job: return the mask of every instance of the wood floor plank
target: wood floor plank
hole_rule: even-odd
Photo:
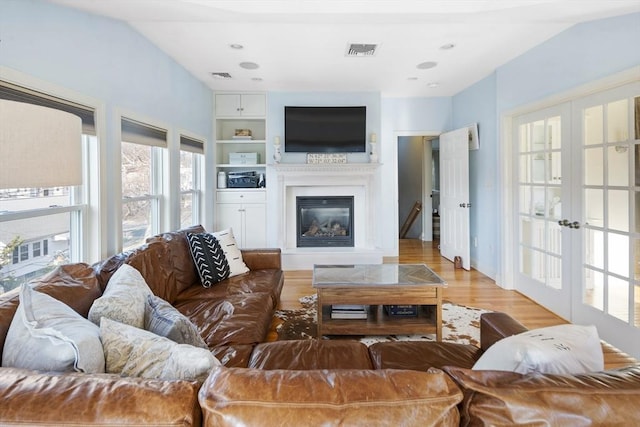
[[[440,276],[447,281],[448,285],[444,290],[443,300],[463,305],[507,313],[530,329],[566,323],[568,322],[515,290],[505,290],[496,285],[493,280],[474,269],[470,271],[455,269],[453,263],[440,256],[436,242],[425,242],[415,239],[400,239],[399,244],[399,263],[407,264],[416,263],[425,263]],[[285,281],[278,309],[292,310],[301,308],[299,298],[316,293],[311,284],[312,274],[311,270],[285,271]],[[603,345],[605,368],[609,369],[639,363],[635,359],[609,345]],[[281,321],[274,319],[267,340],[272,341],[278,340],[275,328]]]

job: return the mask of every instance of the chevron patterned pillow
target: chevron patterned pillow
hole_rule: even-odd
[[[187,233],[187,238],[193,258],[201,279],[202,285],[207,288],[229,277],[232,277],[249,271],[242,258],[242,254],[236,243],[232,230],[230,229],[212,233]]]

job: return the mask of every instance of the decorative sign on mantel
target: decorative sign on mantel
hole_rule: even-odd
[[[342,164],[347,163],[347,153],[307,153],[307,164]]]

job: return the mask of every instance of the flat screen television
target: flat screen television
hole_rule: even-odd
[[[366,152],[366,106],[358,106],[314,107],[304,106],[285,106],[285,123],[284,152],[322,153],[333,153],[340,152],[347,153]]]

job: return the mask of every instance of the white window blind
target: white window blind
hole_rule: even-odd
[[[204,142],[196,139],[181,135],[180,138],[180,150],[200,154],[204,154]]]

